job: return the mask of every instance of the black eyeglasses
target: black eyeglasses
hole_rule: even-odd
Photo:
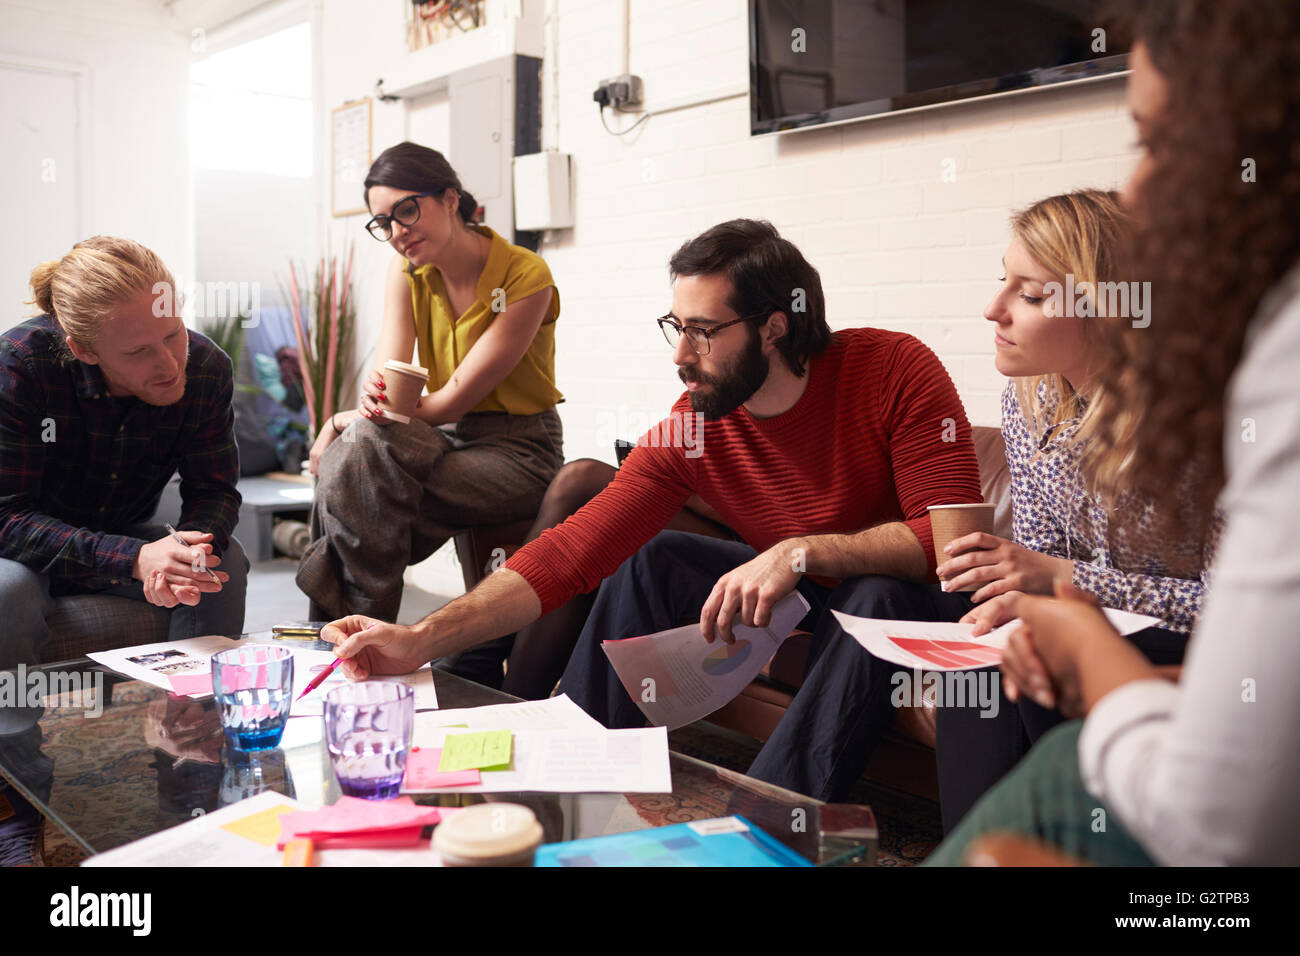
[[[668,344],[675,349],[682,333],[685,333],[692,347],[697,354],[706,355],[710,353],[710,340],[713,335],[730,326],[770,314],[769,312],[761,312],[716,325],[708,329],[696,326],[681,325],[671,313],[656,320]]]
[[[378,241],[388,241],[392,235],[391,224],[394,220],[405,226],[410,226],[419,221],[420,215],[419,198],[442,195],[436,192],[425,192],[406,197],[394,204],[389,215],[378,214],[366,223],[366,230]]]

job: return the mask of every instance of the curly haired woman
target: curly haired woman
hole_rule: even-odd
[[[1300,696],[1290,684],[1300,665],[1294,622],[1300,618],[1300,564],[1293,496],[1300,485],[1300,396],[1294,382],[1300,363],[1300,115],[1300,7],[1290,0],[1152,0],[1140,8],[1128,96],[1145,151],[1127,193],[1142,223],[1130,256],[1135,273],[1151,279],[1157,300],[1150,328],[1123,332],[1107,379],[1110,396],[1087,466],[1098,491],[1127,486],[1169,502],[1181,477],[1197,469],[1196,519],[1179,530],[1191,540],[1208,528],[1217,501],[1225,523],[1203,608],[1179,683],[1164,680],[1078,593],[1022,598],[1014,610],[1026,622],[1012,637],[1002,665],[1010,692],[1080,717],[1045,736],[1021,765],[981,801],[927,863],[961,863],[977,837],[1003,830],[1036,838],[1094,863],[1144,865],[1293,865],[1300,861]]]

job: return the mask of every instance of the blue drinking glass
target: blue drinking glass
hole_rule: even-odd
[[[414,691],[404,683],[380,680],[346,684],[330,691],[325,699],[324,712],[325,736],[333,767],[343,795],[377,800],[396,797],[400,792],[412,736],[414,719]]]
[[[211,658],[213,688],[223,728],[230,746],[236,750],[253,751],[274,749],[279,745],[286,725],[292,701],[294,657],[289,649],[262,645],[253,645],[220,652]]]

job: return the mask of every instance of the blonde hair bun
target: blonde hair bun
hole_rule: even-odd
[[[156,253],[136,241],[119,237],[95,236],[78,243],[59,260],[43,262],[31,271],[30,282],[34,297],[28,301],[43,313],[53,317],[66,337],[81,347],[91,348],[103,321],[120,305],[143,291],[153,291],[160,282],[174,290],[173,276]]]

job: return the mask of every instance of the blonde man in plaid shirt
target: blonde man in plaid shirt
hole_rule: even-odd
[[[238,634],[243,628],[247,560],[231,532],[238,518],[238,453],[233,436],[231,361],[209,339],[187,330],[173,305],[173,277],[154,252],[130,240],[96,236],[78,244],[59,261],[43,263],[32,272],[33,301],[42,314],[15,326],[0,337],[0,621],[0,668],[36,662],[49,636],[45,623],[55,598],[66,594],[103,592],[172,608],[171,639],[214,633]],[[179,468],[183,546],[162,528],[148,525],[165,485]]]

